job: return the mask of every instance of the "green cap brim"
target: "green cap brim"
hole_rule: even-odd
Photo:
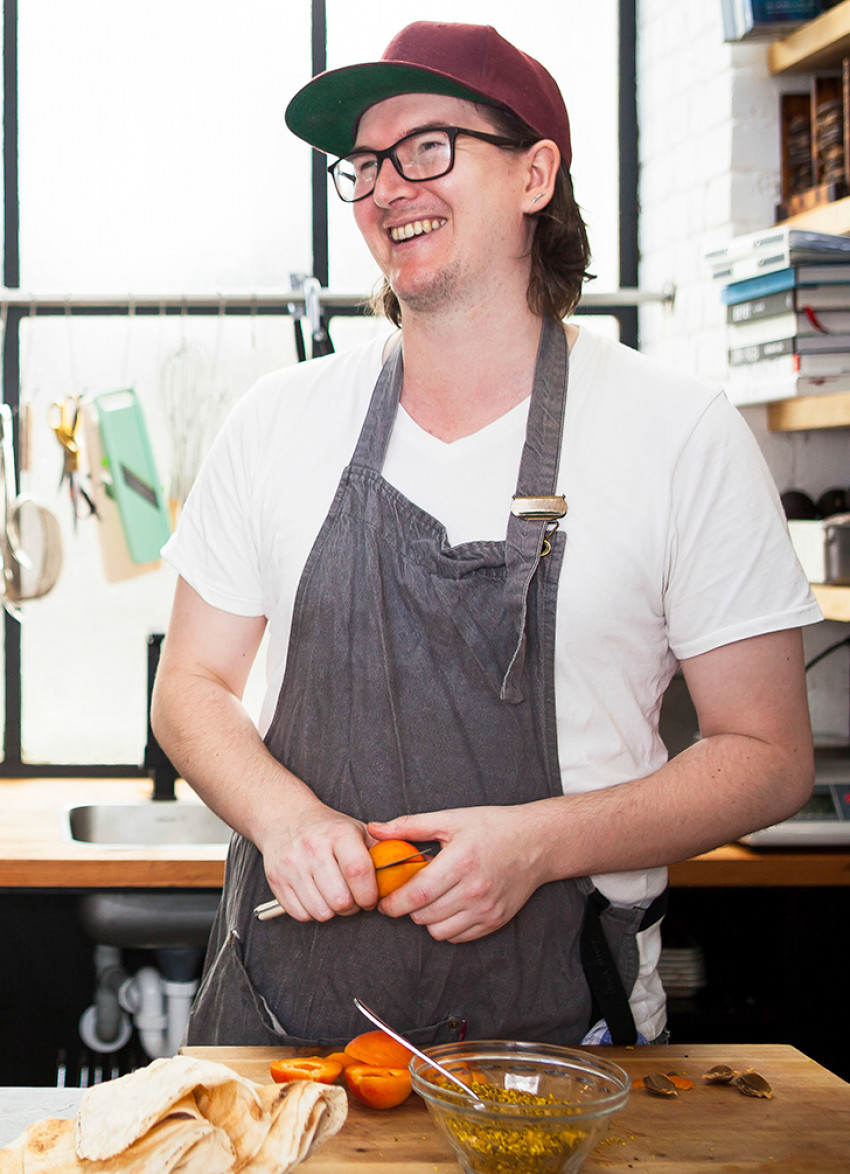
[[[358,121],[365,110],[376,103],[397,95],[409,93],[432,93],[492,104],[492,100],[438,72],[417,66],[384,62],[376,62],[351,66],[320,74],[300,90],[291,100],[285,112],[285,121],[291,131],[314,147],[333,156],[344,156],[354,147]]]

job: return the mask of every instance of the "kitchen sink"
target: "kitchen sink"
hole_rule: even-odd
[[[66,835],[74,841],[114,847],[149,847],[175,845],[227,845],[232,830],[203,803],[183,800],[159,802],[148,801],[117,803],[97,803],[69,806],[66,810],[67,816]]]
[[[220,899],[220,892],[178,891],[103,891],[86,894],[79,899],[81,922],[89,937],[97,943],[124,948],[158,949],[180,947],[205,948]]]

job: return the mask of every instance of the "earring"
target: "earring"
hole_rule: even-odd
[[[539,193],[533,197],[531,201],[532,204],[535,204],[538,200],[542,198],[545,193]]]

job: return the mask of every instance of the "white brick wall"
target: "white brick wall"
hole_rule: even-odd
[[[637,41],[641,287],[658,291],[672,284],[676,293],[672,309],[651,305],[640,311],[641,348],[658,359],[721,387],[726,377],[725,313],[718,289],[701,265],[701,254],[710,245],[772,224],[779,195],[779,93],[807,89],[808,79],[772,78],[767,72],[765,43],[724,44],[719,0],[637,0]],[[816,497],[831,486],[850,487],[850,434],[847,430],[781,435],[768,433],[764,406],[742,411],[761,445],[780,491],[798,486]],[[821,737],[848,736],[848,658],[844,649],[812,669],[809,686],[814,729]],[[808,656],[849,634],[849,626],[826,622],[805,633]]]

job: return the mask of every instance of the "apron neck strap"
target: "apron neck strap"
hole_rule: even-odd
[[[521,498],[552,497],[556,492],[569,371],[569,362],[566,335],[562,322],[546,317],[543,323],[538,351],[525,441],[518,477],[516,497]],[[539,564],[551,522],[544,517],[523,517],[512,511],[507,527],[505,607],[514,619],[517,632],[517,644],[503,679],[500,693],[502,700],[517,703],[523,700],[521,681],[525,660],[527,604],[530,585]]]
[[[560,321],[548,317],[543,320],[537,354],[526,435],[519,469],[516,496],[520,498],[551,497],[556,491],[568,379],[568,352],[565,329]],[[538,566],[550,522],[543,517],[519,516],[519,512],[510,514],[507,526],[505,608],[513,620],[517,634],[517,644],[503,679],[500,694],[503,700],[516,703],[524,700],[520,683],[525,661],[527,601],[530,585]],[[382,470],[403,384],[403,346],[398,344],[382,367],[351,463],[378,472]]]
[[[403,363],[402,344],[398,342],[384,364],[372,394],[370,405],[360,433],[352,459],[352,464],[378,472],[382,470],[397,411],[403,383]]]

